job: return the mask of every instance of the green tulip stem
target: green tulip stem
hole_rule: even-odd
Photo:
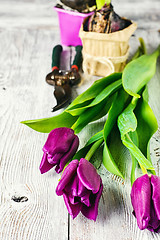
[[[144,174],[148,174],[147,169],[139,163],[143,174],[146,175]]]
[[[90,161],[90,160],[92,156],[98,148],[102,143],[103,142],[103,138],[101,139],[100,139],[94,143],[88,152],[85,157],[86,160]]]

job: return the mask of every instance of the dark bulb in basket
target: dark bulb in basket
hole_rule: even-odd
[[[101,33],[110,33],[121,30],[127,27],[131,24],[131,21],[126,19],[124,19],[119,16],[114,12],[112,4],[108,5],[105,4],[102,8],[98,10],[89,18],[88,23],[88,31],[96,32]]]

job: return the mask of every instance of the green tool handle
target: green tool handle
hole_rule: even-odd
[[[74,60],[71,67],[72,69],[75,68],[77,69],[77,72],[80,67],[82,62],[82,46],[79,45],[75,47],[76,53]]]
[[[52,55],[52,71],[56,69],[59,70],[60,62],[60,58],[62,50],[63,50],[61,45],[57,45],[53,48]]]

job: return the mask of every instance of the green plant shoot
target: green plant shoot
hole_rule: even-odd
[[[97,9],[100,9],[104,6],[105,2],[108,6],[111,2],[111,0],[96,0]]]

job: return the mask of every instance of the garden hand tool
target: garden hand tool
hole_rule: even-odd
[[[71,66],[71,69],[67,71],[65,70],[61,70],[59,69],[60,63],[60,57],[62,50],[63,50],[61,45],[57,45],[53,48],[52,57],[52,72],[47,75],[46,78],[47,83],[54,86],[55,87],[54,94],[55,97],[57,101],[57,106],[53,107],[53,111],[56,111],[64,106],[70,101],[71,97],[72,89],[71,89],[73,85],[77,85],[80,81],[80,75],[78,71],[80,66],[82,62],[82,46],[77,46],[75,47],[76,53],[74,60]]]

